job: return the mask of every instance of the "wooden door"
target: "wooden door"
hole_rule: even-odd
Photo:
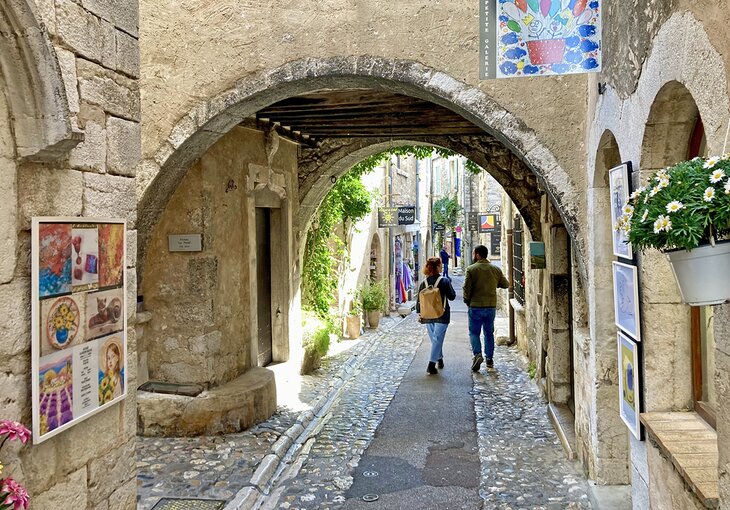
[[[272,362],[272,326],[271,303],[271,240],[270,236],[271,220],[270,210],[266,208],[256,208],[256,261],[257,269],[256,273],[257,289],[258,344],[258,366],[265,366]]]

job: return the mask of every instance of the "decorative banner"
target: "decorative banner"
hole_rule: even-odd
[[[397,208],[397,217],[398,225],[411,225],[415,223],[415,216],[416,212],[415,210],[415,206],[404,206]]]
[[[83,218],[45,218],[32,218],[32,400],[34,444],[42,442],[126,396],[126,307],[125,241],[126,223],[122,220],[99,220]]]
[[[382,207],[378,209],[378,227],[381,228],[393,227],[398,226],[398,213],[396,207]]]
[[[480,74],[482,79],[514,77],[559,75],[601,71],[602,58],[601,51],[601,0],[481,0],[480,51]]]

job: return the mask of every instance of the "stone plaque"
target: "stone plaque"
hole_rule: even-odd
[[[181,234],[177,235],[169,235],[168,238],[169,252],[197,252],[202,251],[202,234]]]

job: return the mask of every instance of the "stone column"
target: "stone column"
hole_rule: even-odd
[[[720,508],[730,508],[730,304],[714,307],[714,330],[716,345],[716,362],[715,380],[717,396],[717,430],[719,453],[719,480]]]

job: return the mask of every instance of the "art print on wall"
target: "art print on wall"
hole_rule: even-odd
[[[640,406],[639,367],[638,344],[619,331],[618,336],[619,388],[620,410],[620,416],[632,433],[637,439],[641,440],[639,415],[641,411]]]
[[[125,239],[126,225],[123,220],[100,220],[81,218],[34,218],[32,224],[32,383],[33,433],[34,443],[42,442],[126,396],[126,348]]]
[[[627,232],[618,223],[619,218],[623,215],[629,196],[629,185],[630,163],[626,163],[609,170],[609,182],[611,206],[610,205],[613,246],[613,252],[615,256],[627,259],[632,259],[633,253],[631,245],[629,244]]]
[[[640,342],[640,324],[637,268],[634,266],[618,262],[613,262],[613,271],[615,323],[618,327],[635,340]]]
[[[481,0],[480,29],[481,79],[559,75],[600,71],[602,63],[601,33],[602,13],[601,0]]]

